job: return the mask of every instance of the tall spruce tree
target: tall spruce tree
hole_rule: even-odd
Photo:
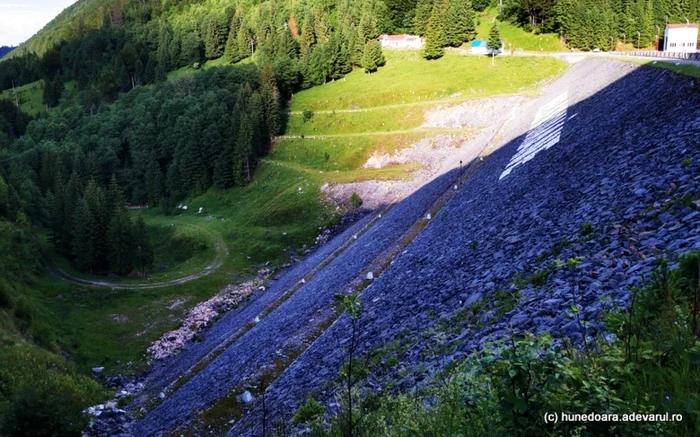
[[[110,220],[107,234],[108,246],[108,258],[110,271],[119,275],[125,275],[129,273],[133,270],[132,224],[127,211],[123,206],[114,209]]]
[[[429,18],[425,36],[425,45],[423,51],[423,57],[429,60],[441,58],[444,54],[444,47],[446,43],[445,28],[445,12],[444,3],[439,0],[434,3],[432,11]]]
[[[489,39],[487,43],[487,49],[490,50],[491,55],[492,59],[492,65],[494,62],[495,56],[497,52],[501,47],[501,41],[500,34],[498,28],[498,24],[495,19],[489,33]]]
[[[217,18],[213,17],[208,20],[205,37],[205,55],[207,59],[218,59],[223,55],[226,39],[225,27],[219,24]]]
[[[75,219],[73,223],[72,244],[73,254],[76,266],[81,270],[86,271],[92,274],[97,266],[99,256],[97,247],[98,245],[95,234],[93,231],[98,225],[96,218],[93,215],[84,198],[79,200],[75,213]]]
[[[254,134],[255,136],[253,122],[251,115],[246,113],[242,115],[238,129],[234,152],[234,180],[237,185],[244,185],[250,181],[252,172],[253,144]]]
[[[146,225],[142,215],[139,214],[135,221],[132,233],[133,259],[133,265],[140,274],[144,274],[153,266],[154,258],[154,253],[149,238]]]
[[[265,123],[270,136],[274,136],[280,133],[281,128],[279,92],[277,88],[276,80],[274,74],[270,65],[265,65],[261,74],[261,83],[260,92],[262,101]]]
[[[79,267],[92,274],[107,267],[106,257],[107,253],[106,236],[108,216],[104,191],[94,181],[90,181],[85,190],[82,200],[76,213],[74,229],[73,253]]]
[[[415,10],[415,15],[413,21],[413,32],[418,35],[425,36],[427,31],[428,22],[429,20],[425,17],[431,17],[433,9],[435,0],[418,0]]]
[[[239,45],[238,36],[243,21],[241,9],[237,9],[231,21],[229,33],[225,47],[225,57],[232,63],[236,63],[245,57],[243,54],[246,48],[241,49]]]
[[[377,40],[371,40],[366,43],[362,59],[362,66],[366,73],[371,73],[376,71],[379,67],[384,65],[386,61],[385,60],[380,44]]]
[[[459,47],[465,42],[472,40],[475,32],[474,19],[474,12],[471,4],[471,0],[453,0],[450,5],[446,16],[445,37],[447,45],[454,47]]]
[[[164,188],[164,176],[159,163],[157,159],[155,150],[153,148],[149,155],[145,178],[145,183],[148,201],[151,205],[157,205],[162,199]]]

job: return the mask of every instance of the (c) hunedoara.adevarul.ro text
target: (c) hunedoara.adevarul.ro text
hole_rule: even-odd
[[[549,412],[544,414],[544,419],[545,423],[551,423],[555,424],[559,422],[679,422],[683,420],[682,414],[673,414],[668,412],[661,414],[628,413],[626,414],[592,413],[581,414],[577,413]]]

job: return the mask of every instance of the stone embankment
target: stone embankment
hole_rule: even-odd
[[[700,248],[700,82],[668,71],[603,59],[588,59],[575,65],[527,109],[497,150],[485,159],[481,167],[404,251],[363,293],[364,311],[360,319],[359,353],[383,351],[386,358],[373,367],[364,387],[370,390],[397,389],[406,391],[430,379],[440,369],[487,342],[517,331],[549,332],[557,338],[566,336],[579,344],[601,329],[601,310],[628,305],[631,287],[640,286],[661,259],[673,260],[678,255]],[[348,344],[350,329],[345,315],[335,322],[266,389],[267,424],[274,419],[288,420],[310,394],[335,410],[336,381],[342,364],[342,348]],[[232,426],[228,436],[262,435],[262,407],[259,402]],[[571,318],[571,305],[578,306],[589,327],[584,330]],[[574,270],[557,268],[558,262],[580,257],[582,263]]]

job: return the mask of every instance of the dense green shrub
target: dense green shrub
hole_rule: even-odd
[[[3,281],[0,281],[0,308],[4,308],[8,309],[12,308],[13,304],[11,296],[14,294],[10,286]]]
[[[299,408],[293,418],[293,422],[296,424],[304,424],[312,422],[316,420],[324,413],[325,409],[319,402],[312,398],[309,398],[306,403]]]
[[[21,332],[26,333],[31,327],[34,319],[33,312],[28,302],[24,299],[20,299],[14,311],[15,318],[15,322],[17,329]]]
[[[86,428],[88,419],[80,411],[87,406],[85,395],[81,388],[73,386],[71,381],[64,378],[49,378],[41,385],[25,384],[12,396],[10,406],[2,424],[2,435],[9,437],[50,436],[68,436],[79,435]]]
[[[77,373],[74,366],[62,358],[23,341],[10,344],[0,344],[0,406],[5,404],[8,408],[0,408],[0,435],[4,437],[25,436],[78,436],[88,423],[80,411],[108,397],[108,393],[95,381]]]

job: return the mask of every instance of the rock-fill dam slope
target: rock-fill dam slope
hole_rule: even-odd
[[[131,428],[134,436],[162,435],[188,426],[223,398],[255,387],[260,371],[283,360],[285,369],[266,389],[267,420],[288,419],[309,394],[331,405],[343,357],[337,342],[348,344],[348,320],[345,315],[326,328],[337,294],[349,291],[381,255],[392,251],[428,210],[433,212],[427,226],[400,251],[364,292],[359,349],[364,354],[398,341],[402,345],[397,364],[374,369],[367,385],[379,389],[390,380],[398,389],[409,389],[488,340],[516,330],[580,337],[565,314],[573,299],[569,281],[554,271],[541,287],[525,286],[509,311],[485,310],[476,326],[452,317],[477,300],[489,301],[493,295],[514,292],[513,279],[545,269],[557,258],[581,256],[579,301],[593,331],[600,326],[595,318],[604,305],[627,303],[629,286],[639,284],[657,260],[700,247],[700,212],[690,199],[697,200],[700,189],[700,86],[698,81],[669,72],[617,61],[590,59],[579,63],[547,87],[539,98],[520,109],[500,144],[481,164],[476,156],[482,149],[470,151],[470,158],[481,165],[468,167],[469,177],[453,191],[459,169],[442,175],[365,226],[349,246],[327,263],[320,254],[273,286],[271,293],[278,296],[302,277],[310,278],[253,326],[243,327],[254,313],[244,309],[219,322],[201,346],[172,359],[151,375],[150,411]],[[242,405],[228,436],[261,435],[262,406],[255,401]],[[434,205],[448,191],[455,196],[435,214]],[[434,335],[439,324],[453,320],[452,330]],[[165,399],[154,399],[156,391],[167,386]],[[175,376],[180,370],[189,374],[179,382]],[[306,268],[315,269],[312,277],[306,275]],[[208,360],[201,358],[219,348]],[[583,224],[593,232],[581,232]],[[289,351],[302,351],[298,358]]]
[[[581,342],[581,331],[566,313],[573,303],[581,304],[583,317],[590,322],[590,334],[601,328],[597,317],[605,306],[628,304],[630,287],[640,285],[661,256],[667,259],[700,247],[700,82],[668,71],[608,60],[590,59],[577,64],[544,91],[518,121],[502,147],[492,153],[452,199],[381,276],[363,294],[364,311],[360,319],[359,354],[366,354],[390,344],[400,344],[397,364],[375,367],[366,384],[378,390],[390,381],[395,388],[409,390],[441,368],[491,340],[516,330],[565,336]],[[312,344],[266,391],[267,423],[275,417],[287,420],[310,394],[332,406],[342,359],[337,339],[346,347],[350,331],[347,317],[343,316]],[[484,309],[476,325],[454,316],[477,300],[487,301],[497,293],[515,293],[514,279],[549,269],[556,258],[565,260],[571,257],[584,257],[576,273],[576,303],[569,278],[560,271],[551,272],[542,286],[528,285],[521,290],[508,312]],[[230,429],[228,436],[261,435],[262,407],[258,404]],[[449,331],[439,328],[452,322]]]

